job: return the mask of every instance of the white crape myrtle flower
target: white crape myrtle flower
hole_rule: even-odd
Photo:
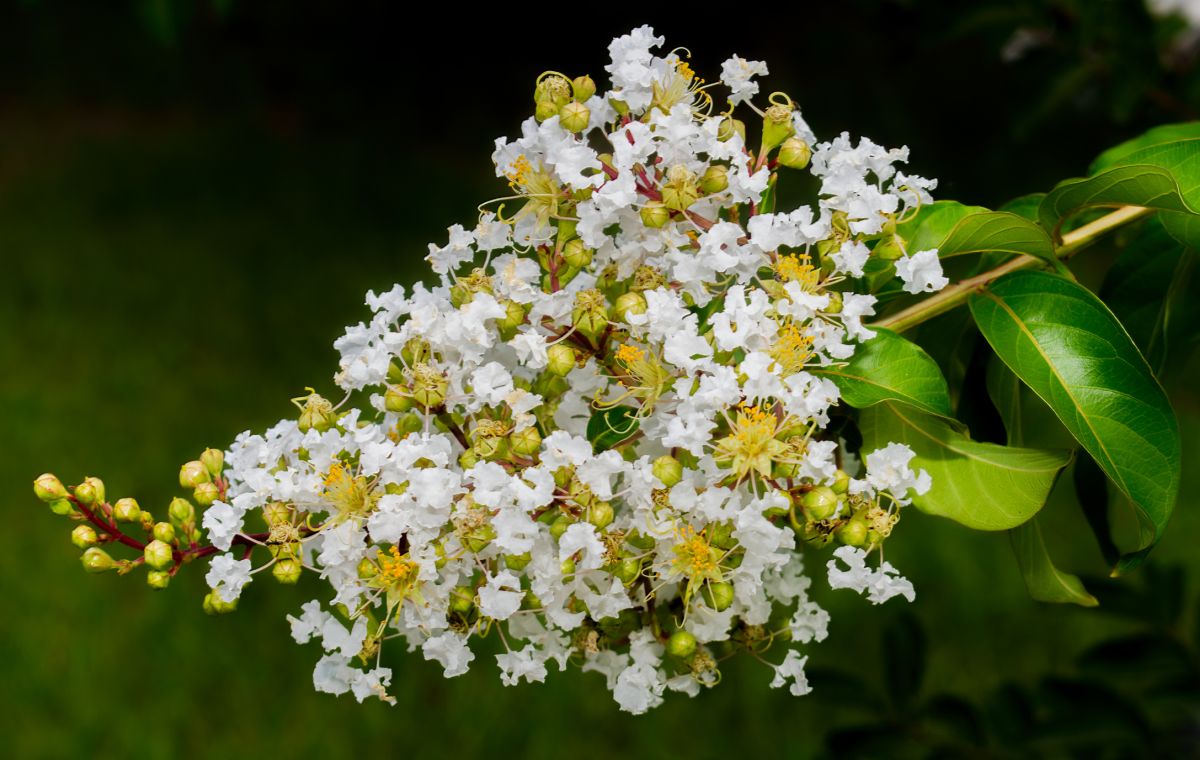
[[[196,521],[209,541],[210,612],[231,610],[252,573],[263,570],[284,583],[310,572],[322,581],[320,596],[286,619],[297,643],[320,642],[312,682],[320,692],[386,699],[392,672],[382,662],[407,647],[454,678],[474,667],[496,668],[504,685],[540,681],[574,663],[598,674],[622,710],[642,714],[677,692],[692,696],[720,682],[719,662],[743,648],[772,662],[773,686],[806,695],[805,654],[829,635],[829,614],[811,599],[802,553],[828,556],[829,585],[863,592],[874,603],[915,592],[890,564],[873,562],[910,500],[932,486],[911,449],[895,443],[861,453],[837,436],[849,413],[831,373],[875,335],[868,321],[886,305],[872,259],[879,244],[930,197],[935,182],[900,171],[908,153],[844,134],[819,143],[789,97],[758,95],[767,64],[733,56],[709,85],[648,26],[613,40],[608,84],[546,72],[535,83],[536,110],[514,137],[496,139],[492,160],[509,187],[471,223],[450,225],[445,242],[428,246],[429,281],[368,293],[369,316],[337,339],[336,383],[347,399],[337,404],[314,392],[294,400],[299,413],[262,433],[239,436],[212,475],[217,497]],[[945,285],[935,250],[896,260],[896,271],[907,292],[929,292]],[[782,209],[774,189],[809,170],[818,189],[808,202]],[[759,122],[743,134],[727,117],[734,106]],[[491,636],[499,655],[479,658],[476,640]],[[812,162],[777,159],[782,142]]]

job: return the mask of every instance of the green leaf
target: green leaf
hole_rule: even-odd
[[[1021,217],[1034,222],[1038,221],[1038,210],[1046,193],[1033,193],[1015,198],[1002,205],[998,210],[1015,214]]]
[[[1006,275],[968,301],[981,332],[999,356],[1051,409],[1135,506],[1143,534],[1137,551],[1122,558],[1115,571],[1123,572],[1136,566],[1161,536],[1174,505],[1179,485],[1180,461],[1178,425],[1168,399],[1141,354],[1119,322],[1097,297],[1075,282],[1044,272],[1022,271]]]
[[[1030,596],[1039,601],[1058,603],[1072,603],[1087,607],[1097,606],[1098,600],[1086,591],[1082,582],[1077,576],[1060,571],[1053,563],[1046,547],[1040,525],[1036,517],[1010,531],[1010,538]]]
[[[610,449],[635,434],[640,426],[640,420],[637,416],[637,410],[631,407],[618,406],[595,411],[589,420],[586,431],[588,439],[597,453]]]
[[[1186,122],[1174,124],[1164,125],[1153,128],[1139,136],[1122,143],[1101,153],[1093,162],[1089,169],[1089,174],[1095,174],[1114,166],[1142,162],[1139,158],[1141,152],[1164,144],[1196,139],[1200,138],[1200,122]]]
[[[1012,528],[1028,520],[1043,506],[1059,472],[1071,459],[1070,452],[1020,448],[973,441],[957,423],[896,402],[885,401],[862,411],[860,421],[863,437],[863,451],[869,452],[894,441],[908,445],[916,454],[912,467],[927,469],[934,483],[928,493],[914,497],[913,504],[924,512],[949,518],[969,527],[981,530],[1000,530]]]
[[[1014,213],[998,211],[990,211],[971,215],[961,220],[939,246],[939,258],[945,258],[974,253],[995,253],[1009,255],[1026,254],[1049,261],[1056,260],[1053,244],[1048,234],[1037,224]]]
[[[912,217],[896,227],[896,235],[902,239],[908,251],[914,253],[918,251],[938,248],[954,228],[964,219],[974,214],[989,211],[982,207],[964,205],[954,201],[938,201],[931,204],[923,205]]]
[[[859,346],[847,364],[814,369],[812,374],[828,377],[840,390],[843,400],[852,407],[863,408],[888,400],[901,401],[935,415],[953,416],[946,382],[936,362],[917,345],[889,330],[877,328],[875,337]]]
[[[1100,297],[1114,313],[1141,350],[1156,375],[1161,377],[1170,353],[1181,363],[1195,345],[1200,326],[1200,291],[1194,275],[1196,254],[1168,234],[1161,220],[1151,218],[1134,241],[1125,247],[1108,273],[1099,291]]]
[[[1143,164],[1131,166],[1118,166],[1088,178],[1072,179],[1059,183],[1043,200],[1039,210],[1039,223],[1057,236],[1061,223],[1076,213],[1087,208],[1104,207],[1138,206],[1192,214],[1198,213],[1185,200],[1175,176],[1168,168]]]

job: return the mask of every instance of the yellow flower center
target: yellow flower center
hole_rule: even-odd
[[[783,282],[797,281],[801,284],[802,289],[811,292],[815,292],[820,282],[820,272],[811,263],[811,258],[806,254],[799,255],[789,254],[779,257],[774,266],[777,279]]]
[[[781,331],[775,343],[770,350],[770,355],[781,367],[785,375],[790,375],[802,369],[806,363],[813,355],[812,347],[814,339],[811,335],[805,333],[792,323],[788,323]]]

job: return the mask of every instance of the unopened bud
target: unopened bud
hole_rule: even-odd
[[[52,502],[67,498],[68,493],[65,487],[57,477],[50,473],[45,473],[37,478],[34,482],[34,491],[37,497],[46,502]]]
[[[550,524],[549,531],[552,537],[556,540],[560,539],[573,522],[570,518],[565,515],[560,515]]]
[[[557,376],[564,377],[575,368],[577,359],[576,351],[573,347],[564,343],[556,343],[547,349],[548,364],[547,369]]]
[[[390,385],[385,392],[384,401],[386,411],[401,413],[405,412],[413,407],[413,401],[412,396],[401,387],[397,385]]]
[[[635,558],[624,558],[619,561],[613,570],[614,576],[618,578],[623,584],[628,585],[632,583],[640,576],[642,568],[642,562]]]
[[[297,583],[302,573],[302,563],[298,560],[294,558],[282,558],[275,561],[272,567],[272,576],[280,583],[286,585],[293,585]]]
[[[188,462],[181,466],[179,477],[179,482],[181,487],[187,489],[193,489],[201,483],[211,481],[211,476],[206,466],[198,460],[194,460]]]
[[[474,604],[474,589],[469,586],[458,586],[451,591],[449,597],[449,607],[450,611],[463,615],[468,615],[471,611]]]
[[[168,516],[171,521],[177,524],[181,524],[185,522],[193,522],[195,518],[195,510],[192,504],[188,500],[181,497],[175,497],[170,503],[168,509]]]
[[[147,584],[151,589],[158,590],[162,590],[167,588],[172,577],[168,571],[158,570],[152,570],[147,573]]]
[[[206,508],[212,505],[217,499],[219,495],[219,490],[216,484],[211,481],[199,484],[193,491],[193,497],[200,506]]]
[[[139,522],[141,515],[141,510],[136,500],[128,496],[117,501],[113,506],[112,516],[117,522],[128,523]]]
[[[582,103],[577,101],[571,101],[559,108],[560,125],[567,131],[573,133],[578,133],[587,129],[590,119],[590,109]]]
[[[79,524],[71,531],[71,541],[77,548],[84,549],[93,546],[98,543],[98,536],[95,530],[92,526],[85,524]]]
[[[49,502],[49,506],[52,513],[61,516],[72,515],[75,511],[74,505],[66,498]]]
[[[701,178],[700,183],[700,187],[705,194],[711,194],[721,192],[728,188],[728,169],[723,165],[715,164],[709,166]]]
[[[835,472],[832,488],[835,493],[844,494],[848,492],[851,478],[849,474],[843,470],[840,469]]]
[[[724,116],[721,121],[718,128],[718,140],[723,142],[727,141],[736,135],[744,142],[746,132],[745,123],[731,116]]]
[[[861,546],[865,544],[868,536],[868,527],[864,521],[860,519],[852,519],[839,528],[835,533],[836,539],[841,543],[850,546]]]
[[[75,487],[74,492],[75,497],[82,505],[90,507],[105,501],[105,488],[103,483],[99,478],[93,477],[87,477],[81,484]]]
[[[822,311],[827,314],[838,314],[842,312],[843,308],[843,298],[841,293],[837,291],[828,291],[829,303]]]
[[[674,632],[669,639],[666,647],[668,654],[681,659],[685,659],[689,657],[696,651],[697,645],[697,641],[694,635],[687,631],[681,629]]]
[[[200,460],[213,478],[219,477],[224,467],[224,455],[223,451],[211,448],[207,448],[200,456]]]
[[[521,571],[531,562],[532,558],[531,553],[527,552],[519,555],[512,554],[504,556],[504,561],[507,568],[517,572]]]
[[[703,587],[702,594],[707,604],[716,611],[720,612],[726,609],[732,604],[734,597],[734,591],[732,585],[726,582],[710,583]]]
[[[660,228],[666,225],[670,219],[670,210],[663,205],[663,203],[655,201],[648,201],[640,210],[639,212],[643,225],[649,228],[655,229]]]
[[[632,291],[623,294],[617,298],[613,308],[614,316],[620,320],[628,322],[628,316],[631,314],[638,315],[645,314],[648,308],[646,298],[639,292],[633,292]]]
[[[115,562],[109,554],[99,547],[91,547],[84,552],[81,558],[82,565],[85,571],[91,573],[101,573],[115,568]]]
[[[174,526],[168,522],[159,522],[154,525],[152,532],[153,538],[159,541],[169,544],[174,542],[176,534]]]
[[[682,463],[674,457],[669,455],[663,455],[656,459],[652,466],[652,474],[661,481],[666,488],[671,488],[682,480],[683,469]]]
[[[818,486],[804,494],[801,500],[801,505],[806,516],[813,520],[823,520],[829,518],[838,510],[838,496],[832,489],[826,486]]]
[[[203,603],[203,609],[206,614],[212,615],[227,614],[236,610],[237,606],[237,598],[231,602],[227,602],[221,598],[219,594],[214,591],[210,591],[204,598]]]
[[[596,92],[596,85],[590,76],[584,75],[574,79],[571,84],[572,88],[572,93],[575,99],[580,102],[585,102],[591,98]]]
[[[512,453],[527,457],[536,453],[541,449],[542,438],[536,427],[532,425],[519,431],[513,432],[509,437],[509,446]]]
[[[171,546],[160,539],[155,539],[148,543],[144,548],[143,554],[145,563],[148,567],[158,570],[165,570],[173,564],[173,551]]]
[[[582,269],[590,264],[593,258],[594,253],[592,249],[588,248],[580,238],[574,238],[567,242],[563,249],[563,258],[569,266],[579,269]]]
[[[535,118],[539,123],[547,120],[558,114],[560,107],[551,100],[538,101],[535,110]]]
[[[596,501],[587,508],[586,513],[586,520],[600,530],[606,527],[613,522],[614,516],[614,510],[610,503],[605,501]]]
[[[795,136],[787,138],[780,147],[777,159],[780,164],[789,168],[800,169],[807,167],[811,158],[811,150],[807,143]]]

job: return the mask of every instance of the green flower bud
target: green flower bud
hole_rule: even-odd
[[[663,455],[656,459],[652,466],[652,473],[657,478],[669,489],[681,481],[683,472],[683,466],[681,462],[673,456],[667,455]]]
[[[603,501],[596,501],[587,508],[586,513],[586,520],[600,530],[612,523],[615,515],[613,508],[609,502]]]
[[[478,463],[479,459],[473,450],[474,449],[467,449],[460,454],[458,460],[460,466],[465,470],[470,469]]]
[[[198,460],[194,460],[188,462],[181,466],[179,477],[179,482],[181,487],[187,489],[193,489],[201,483],[211,481],[211,476],[206,466]]]
[[[117,501],[113,506],[112,516],[117,522],[126,523],[139,522],[141,515],[141,510],[136,500],[128,496]]]
[[[413,400],[411,395],[404,390],[401,386],[395,385],[390,385],[385,392],[384,400],[385,410],[392,412],[401,413],[409,411],[413,406]]]
[[[604,295],[597,288],[590,288],[578,292],[575,297],[575,303],[572,312],[572,323],[579,331],[590,338],[596,338],[609,322],[609,308]]]
[[[175,530],[173,525],[168,522],[160,522],[155,524],[152,532],[154,539],[169,544],[173,543],[175,539]]]
[[[618,561],[612,571],[614,576],[618,578],[623,584],[628,585],[632,583],[640,576],[642,568],[642,564],[640,560],[633,558],[625,558]]]
[[[781,165],[795,169],[803,169],[808,166],[811,156],[811,150],[807,143],[794,136],[785,140],[781,146],[777,159]]]
[[[653,536],[643,535],[635,530],[626,535],[626,542],[637,549],[644,552],[654,549],[657,543]]]
[[[211,481],[199,484],[193,491],[193,497],[200,506],[206,508],[212,505],[217,499],[219,495],[219,490],[216,484]]]
[[[162,590],[167,588],[171,580],[171,576],[169,572],[161,570],[152,570],[147,573],[147,585],[154,590]]]
[[[670,219],[670,211],[663,203],[655,201],[648,201],[640,210],[639,212],[643,225],[649,228],[655,229],[660,228],[666,225]]]
[[[733,548],[737,545],[737,540],[733,537],[734,527],[732,522],[725,521],[712,524],[708,528],[710,544],[715,547],[727,551]]]
[[[557,115],[560,107],[550,100],[545,100],[537,102],[535,110],[535,117],[538,122],[543,122]]]
[[[451,591],[449,597],[449,607],[450,611],[466,616],[470,613],[474,605],[474,589],[469,586],[458,586]]]
[[[567,529],[573,522],[567,515],[559,515],[550,525],[549,531],[551,535],[556,541],[560,539]]]
[[[69,515],[75,513],[75,509],[73,504],[69,500],[64,498],[50,502],[49,506],[52,513],[61,516]]]
[[[105,572],[114,568],[116,564],[109,554],[99,547],[90,547],[82,555],[81,560],[84,570],[89,573],[98,573]]]
[[[561,562],[560,568],[563,576],[568,577],[574,575],[576,571],[576,564],[573,559],[567,558]]]
[[[81,484],[75,487],[74,491],[75,499],[85,506],[90,507],[105,501],[105,490],[103,482],[99,478],[93,477],[87,477]]]
[[[424,429],[424,420],[423,415],[416,413],[402,415],[397,422],[396,428],[399,433],[406,435],[419,432]]]
[[[835,537],[840,543],[851,546],[861,546],[866,543],[868,535],[868,527],[864,521],[860,519],[851,519],[835,531]]]
[[[262,515],[266,523],[270,528],[290,521],[291,517],[291,510],[285,502],[271,502],[262,508]]]
[[[173,554],[172,547],[160,539],[154,539],[145,546],[143,554],[146,566],[158,570],[165,570],[173,564]]]
[[[732,585],[726,582],[715,582],[704,585],[702,594],[706,603],[717,612],[726,610],[732,603],[734,598],[734,591]]]
[[[681,659],[687,659],[696,651],[697,645],[697,641],[694,635],[687,631],[681,629],[674,632],[669,639],[666,648],[668,654]]]
[[[828,291],[827,294],[829,297],[829,303],[827,307],[821,310],[828,314],[839,314],[843,309],[843,301],[842,294],[837,291]]]
[[[48,502],[52,502],[64,499],[69,495],[66,488],[56,476],[50,473],[45,473],[38,477],[34,482],[34,491],[37,497],[43,501]]]
[[[542,603],[538,597],[531,591],[527,591],[522,600],[522,609],[529,610],[537,610],[542,608]]]
[[[799,472],[799,464],[794,462],[790,462],[772,461],[772,476],[777,479],[793,478],[798,476]]]
[[[734,135],[738,135],[743,141],[745,140],[746,130],[744,122],[730,116],[724,116],[721,121],[718,128],[718,139],[723,142],[731,139]]]
[[[181,497],[175,497],[170,503],[168,509],[168,517],[173,523],[180,524],[187,522],[194,522],[195,518],[195,510],[192,504],[188,500]]]
[[[217,449],[207,448],[200,456],[199,461],[203,463],[210,475],[214,478],[219,477],[223,469],[224,463],[224,455],[223,451]]]
[[[646,300],[642,293],[630,291],[623,294],[617,298],[613,308],[614,316],[622,321],[627,322],[630,314],[638,315],[645,314],[648,308]]]
[[[563,257],[567,264],[578,269],[582,269],[590,264],[593,258],[594,251],[586,246],[581,238],[574,238],[567,242],[563,249]]]
[[[289,557],[285,558],[277,559],[272,566],[272,576],[280,583],[286,585],[293,585],[297,583],[302,573],[302,564],[299,560]]]
[[[848,492],[851,478],[849,474],[843,470],[840,469],[836,471],[832,488],[835,493],[844,494]]]
[[[894,235],[889,235],[880,240],[871,251],[871,256],[884,261],[896,261],[904,255],[904,249],[898,238]]]
[[[765,111],[763,123],[762,148],[764,152],[768,152],[779,146],[795,133],[792,118],[793,109],[789,103],[775,103]]]
[[[230,602],[224,601],[215,591],[211,591],[204,597],[203,604],[203,609],[206,614],[212,615],[227,614],[236,610],[237,606],[237,600]]]
[[[473,533],[465,537],[463,541],[464,546],[470,551],[474,553],[482,552],[496,537],[495,529],[488,523],[475,529]]]
[[[728,170],[726,166],[714,164],[708,167],[700,180],[700,187],[705,194],[710,194],[722,192],[728,187]]]
[[[85,524],[79,524],[71,531],[71,541],[77,548],[84,549],[93,546],[98,543],[98,536],[95,530],[92,526]]]
[[[573,97],[580,102],[585,102],[593,96],[596,92],[596,85],[590,76],[584,75],[573,80],[571,84]]]
[[[512,452],[520,456],[529,457],[541,450],[542,437],[536,427],[532,425],[521,430],[511,433],[509,437],[509,447]]]
[[[527,311],[525,306],[511,299],[507,299],[502,302],[505,309],[505,316],[496,322],[497,326],[503,334],[510,336],[515,335],[516,329],[526,322]]]
[[[572,101],[559,108],[560,125],[567,131],[573,133],[579,133],[585,130],[588,126],[590,118],[590,109],[582,103],[577,101]]]
[[[804,494],[801,500],[801,505],[806,516],[810,519],[819,521],[829,518],[838,510],[838,496],[831,488],[824,486],[818,486]]]
[[[552,373],[560,377],[564,377],[576,367],[577,359],[576,349],[564,342],[560,342],[550,346],[547,350],[548,365],[547,369]]]
[[[527,552],[519,555],[504,555],[504,559],[506,567],[516,572],[523,570],[531,561],[532,557],[531,553]]]

